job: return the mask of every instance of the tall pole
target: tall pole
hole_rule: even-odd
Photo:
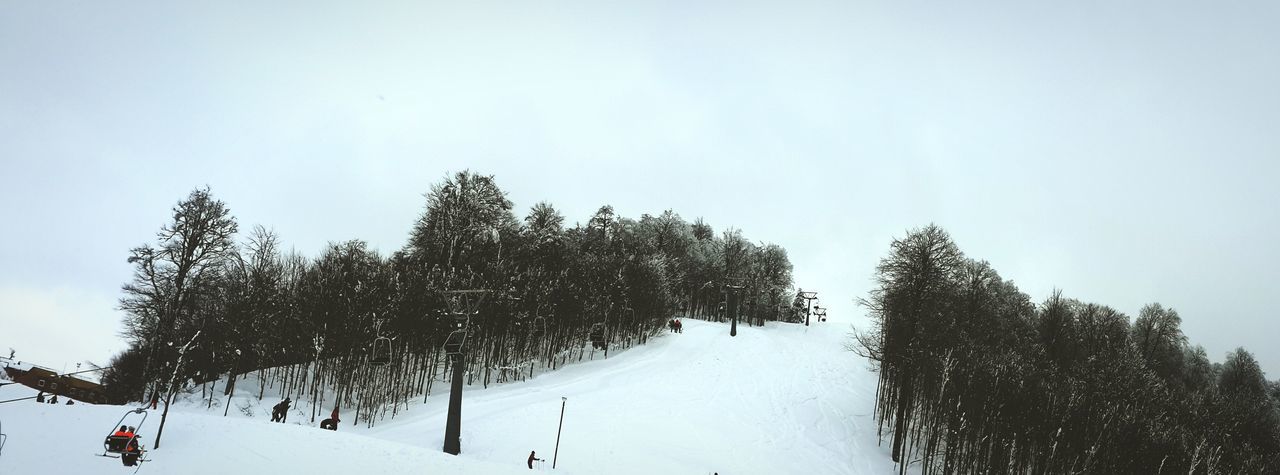
[[[456,328],[445,341],[445,351],[449,354],[453,367],[444,443],[443,448],[444,452],[454,455],[460,454],[460,434],[463,379],[467,349],[467,338],[472,317],[479,314],[478,308],[489,291],[484,289],[445,291],[446,301],[455,320]]]
[[[555,469],[558,458],[558,447],[560,442],[560,438],[563,425],[563,419],[564,415],[565,405],[567,401],[567,397],[562,397],[562,408],[559,425],[557,432],[557,437],[556,441],[555,450],[553,454],[553,469]]]
[[[801,298],[804,298],[806,301],[806,309],[805,326],[810,326],[810,316],[812,312],[812,300],[817,299],[817,292],[801,292]]]
[[[731,321],[730,337],[736,336],[737,332],[736,328],[739,317],[739,299],[741,291],[746,287],[743,285],[737,285],[730,283],[725,283],[723,291],[726,296],[725,303],[728,308],[726,310]]]
[[[730,337],[736,337],[737,331],[736,329],[738,320],[738,288],[730,287],[729,290],[728,304],[730,308],[729,310],[731,317],[731,326]]]
[[[462,398],[462,390],[464,366],[464,356],[461,352],[451,356],[453,366],[452,379],[443,451],[457,456],[460,452],[460,425]]]

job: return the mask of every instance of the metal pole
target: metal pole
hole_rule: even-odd
[[[731,288],[728,297],[730,309],[729,309],[731,317],[731,325],[730,336],[735,338],[737,333],[738,311],[738,289],[734,288]]]
[[[457,456],[460,452],[460,417],[462,402],[462,390],[464,363],[464,358],[462,354],[452,355],[453,362],[452,380],[448,410],[443,451]]]
[[[226,417],[229,411],[229,408],[232,403],[232,399],[234,391],[235,381],[234,379],[229,386],[228,391],[228,399],[226,404],[224,408],[224,417]]]
[[[565,406],[566,401],[567,403],[567,397],[562,397],[562,408],[559,425],[557,432],[557,437],[556,441],[555,450],[553,454],[553,469],[555,469],[558,458],[558,448],[560,440],[560,437],[563,425],[563,421]]]
[[[805,298],[804,303],[804,325],[809,327],[809,314],[812,314],[813,310],[813,298]]]

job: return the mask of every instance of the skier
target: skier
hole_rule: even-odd
[[[287,412],[291,402],[290,398],[286,397],[285,399],[273,407],[272,418],[272,422],[279,422],[283,423],[287,417]]]
[[[150,400],[150,405],[152,410],[156,410],[159,401],[159,397],[157,391],[153,390]]]
[[[675,323],[675,329],[676,333],[682,333],[682,324],[680,320],[676,318]]]
[[[54,394],[49,401],[49,404],[56,404],[58,403],[57,394]]]
[[[546,460],[542,459],[536,458],[535,451],[531,451],[531,452],[527,460],[527,465],[529,469],[533,469],[533,463],[535,460],[544,462]]]
[[[39,403],[45,403],[45,399],[42,391],[40,392],[39,392],[36,398],[36,402]]]

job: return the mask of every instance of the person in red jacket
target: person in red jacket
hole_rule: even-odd
[[[336,431],[337,425],[340,421],[339,416],[339,411],[336,405],[329,419],[324,419],[319,426],[323,429],[332,430]]]
[[[536,458],[536,456],[535,451],[531,451],[531,452],[527,460],[527,465],[529,469],[533,469],[533,463],[535,460],[538,461],[544,461],[546,460]]]

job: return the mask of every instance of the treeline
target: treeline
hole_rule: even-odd
[[[1038,305],[984,262],[966,258],[944,230],[931,225],[895,241],[876,269],[877,287],[865,301],[876,326],[858,336],[858,350],[877,363],[879,380],[875,413],[882,436],[890,436],[892,456],[906,474],[909,465],[917,465],[923,473],[1041,473],[1248,474],[1280,473],[1280,382],[1268,383],[1253,356],[1242,348],[1229,353],[1223,363],[1211,363],[1202,347],[1190,345],[1180,329],[1179,313],[1158,304],[1144,306],[1135,320],[1108,306],[1074,300],[1055,293]]]
[[[593,328],[603,329],[602,357],[611,348],[643,343],[678,314],[714,319],[724,315],[722,290],[727,282],[745,287],[740,306],[746,323],[797,318],[790,304],[791,264],[783,247],[749,242],[737,229],[716,234],[704,221],[687,222],[673,211],[631,219],[618,216],[605,205],[584,224],[566,227],[564,215],[545,202],[536,204],[523,219],[515,217],[512,204],[491,177],[463,171],[429,188],[424,213],[412,226],[405,248],[384,256],[358,240],[333,243],[314,259],[283,251],[278,235],[259,226],[237,243],[238,225],[225,204],[199,188],[173,209],[173,221],[162,228],[155,243],[133,249],[129,259],[136,269],[121,301],[130,348],[116,357],[102,380],[117,401],[138,400],[157,392],[167,404],[175,392],[228,375],[222,394],[231,394],[238,375],[259,370],[260,396],[268,384],[279,385],[284,395],[356,409],[367,423],[431,392],[431,382],[447,375],[443,344],[456,326],[442,291],[485,288],[490,291],[469,329],[467,348],[468,384],[519,379],[574,359],[596,356],[596,346],[587,347]],[[388,364],[370,365],[375,339],[391,348]]]

